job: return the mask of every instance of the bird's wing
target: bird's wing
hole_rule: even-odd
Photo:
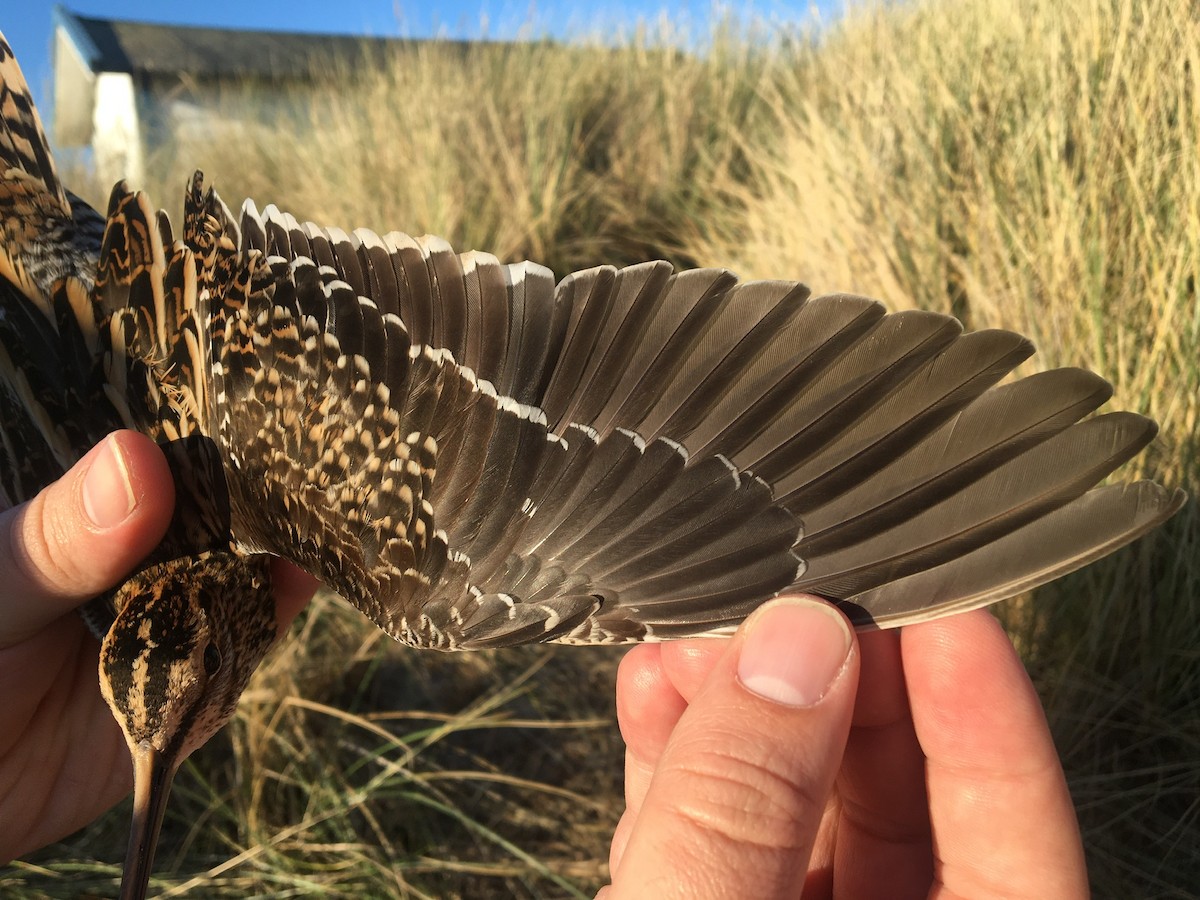
[[[92,331],[96,321],[84,304],[90,286],[105,220],[82,200],[65,190],[60,183],[39,117],[26,82],[6,40],[0,34],[0,277],[10,282],[52,322],[68,312],[62,305],[74,306],[82,330]],[[75,289],[68,297],[64,283],[75,282]]]
[[[873,301],[841,295],[809,300],[803,287],[786,281],[742,284],[721,270],[675,273],[664,263],[576,273],[555,286],[548,271],[528,263],[507,267],[482,254],[457,255],[437,239],[328,230],[247,206],[236,224],[218,198],[193,186],[185,219],[208,230],[186,239],[213,285],[212,334],[211,432],[227,455],[234,534],[246,549],[286,556],[334,586],[392,635],[418,645],[448,648],[497,646],[527,641],[614,642],[726,631],[766,598],[792,585],[837,599],[863,624],[902,624],[998,599],[1053,578],[1137,536],[1178,509],[1183,496],[1149,483],[1089,493],[1089,489],[1153,438],[1153,422],[1121,413],[1081,420],[1108,398],[1110,388],[1096,376],[1068,368],[994,388],[1033,349],[1021,337],[997,330],[965,335],[953,319],[920,311],[888,315]]]
[[[65,191],[60,184],[30,92],[8,44],[0,37],[0,490],[9,504],[25,501],[69,467],[88,447],[118,424],[102,393],[100,327],[103,316],[92,304],[91,290],[104,220],[82,201]]]
[[[747,594],[740,606],[725,604],[729,621],[794,579],[799,563],[792,550],[799,528],[793,516],[772,504],[768,487],[717,457],[690,467],[683,447],[667,439],[646,443],[630,431],[571,426],[554,435],[540,410],[500,392],[441,348],[415,343],[399,314],[387,312],[304,255],[289,259],[254,245],[250,226],[238,269],[211,299],[213,419],[205,425],[226,454],[234,533],[245,549],[288,557],[336,588],[392,635],[413,644],[443,648],[496,646],[532,640],[627,641],[647,636],[653,623],[639,621],[611,584],[595,579],[581,558],[531,546],[536,532],[559,538],[602,512],[602,505],[625,496],[606,526],[615,540],[626,532],[655,570],[689,562],[683,544],[700,550],[704,531],[742,554],[735,567],[744,583],[731,589],[729,571],[716,571],[711,561],[674,579],[681,592]],[[202,249],[209,244],[233,245],[238,230],[216,197],[195,186],[190,191],[184,233],[196,259],[226,265]],[[488,315],[516,307],[527,275],[546,284],[531,286],[530,321],[535,322],[550,284],[545,271],[533,266],[502,267],[491,261],[482,276],[504,296],[487,295]],[[547,383],[525,360],[482,347],[513,372],[493,374],[500,381]],[[545,339],[531,350],[544,359],[553,342]],[[619,520],[645,523],[619,532],[611,527]],[[389,301],[396,307],[402,294],[392,287]]]
[[[188,190],[182,241],[141,195],[117,184],[105,220],[61,188],[23,77],[0,38],[0,446],[6,499],[25,500],[104,433],[123,424],[175,444],[172,456],[197,506],[221,513],[196,520],[206,541],[223,541],[224,505],[196,490],[220,467],[227,473],[232,531],[243,547],[291,558],[338,589],[393,635],[426,647],[481,647],[533,640],[622,641],[727,630],[767,596],[792,585],[843,601],[862,623],[901,624],[997,599],[1050,579],[1136,537],[1179,507],[1183,496],[1146,483],[1088,492],[1090,487],[1152,439],[1153,423],[1123,413],[1079,421],[1107,398],[1107,384],[1072,369],[993,388],[1032,348],[1005,331],[963,335],[953,319],[921,312],[885,316],[877,303],[847,295],[808,300],[805,288],[785,281],[744,284],[719,269],[675,273],[664,263],[575,273],[555,286],[548,271],[528,263],[509,267],[484,254],[457,255],[439,239],[338,231],[246,207],[239,228],[219,199],[196,179]]]
[[[176,508],[171,528],[147,563],[230,544],[228,503],[223,494],[222,457],[194,428],[198,415],[191,367],[178,364],[205,356],[199,339],[206,333],[195,317],[195,268],[188,251],[165,231],[150,239],[147,229],[167,225],[155,216],[144,198],[118,184],[107,218],[62,188],[28,86],[6,41],[0,34],[0,499],[10,505],[26,501],[70,467],[90,446],[121,425],[137,428],[163,441],[189,434],[193,436],[164,447],[175,481]],[[108,597],[100,597],[80,611],[98,637],[106,632],[114,614]]]
[[[21,252],[49,226],[71,220],[71,206],[58,178],[39,117],[25,80],[8,43],[0,35],[0,223],[0,275],[16,285],[31,297],[39,292],[35,278]]]
[[[199,252],[215,257],[227,248],[190,246],[175,237],[165,212],[155,211],[144,193],[130,191],[122,181],[112,191],[92,294],[93,306],[102,313],[100,340],[107,396],[125,426],[143,431],[163,443],[203,432],[202,423],[210,420],[208,380],[212,357],[209,322],[211,286],[199,274],[216,270],[214,259],[197,259]]]

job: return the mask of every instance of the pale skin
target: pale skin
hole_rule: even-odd
[[[98,643],[73,608],[117,583],[156,545],[170,520],[174,500],[172,479],[163,456],[151,440],[135,432],[118,432],[90,451],[74,468],[28,503],[0,514],[0,726],[0,861],[6,861],[70,834],[116,804],[132,790],[132,765],[125,741],[98,688]],[[294,567],[279,564],[275,570],[278,620],[286,627],[310,599],[316,583]]]
[[[1086,897],[1087,883],[1078,825],[1039,701],[1007,637],[986,611],[856,639],[842,618],[817,601],[799,597],[776,602],[755,614],[732,639],[638,646],[624,658],[618,679],[618,714],[626,745],[626,804],[611,849],[612,884],[601,891],[604,900],[627,897]],[[131,768],[124,740],[97,689],[97,643],[72,609],[117,582],[158,542],[174,501],[167,466],[151,441],[130,431],[109,438],[31,502],[0,515],[0,810],[0,861],[14,858],[73,832],[118,802],[131,789]],[[289,623],[311,596],[314,583],[291,566],[276,567],[279,620]]]

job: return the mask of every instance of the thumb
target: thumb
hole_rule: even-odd
[[[664,749],[606,897],[794,897],[800,894],[828,797],[841,761],[853,710],[859,667],[858,649],[848,623],[838,611],[823,601],[796,596],[766,604],[745,622],[680,719]]]
[[[129,430],[108,435],[62,477],[27,503],[0,514],[0,583],[3,593],[4,615],[0,622],[0,648],[18,643],[76,606],[120,581],[156,544],[169,524],[174,504],[174,487],[170,471],[160,450],[150,438]]]

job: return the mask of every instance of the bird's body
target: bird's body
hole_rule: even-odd
[[[1102,378],[1069,368],[994,387],[1033,350],[1022,337],[998,330],[964,335],[955,319],[921,311],[887,315],[876,302],[844,294],[813,299],[795,282],[741,283],[722,269],[675,273],[665,262],[574,273],[556,287],[547,269],[455,252],[441,240],[323,228],[248,203],[237,220],[197,174],[187,191],[181,239],[144,196],[118,184],[103,218],[62,189],[20,71],[0,38],[0,486],[10,502],[27,500],[114,428],[134,427],[162,443],[176,477],[177,513],[168,537],[140,573],[87,610],[102,639],[101,684],[137,759],[141,831],[130,852],[130,892],[143,891],[162,801],[173,768],[224,724],[275,633],[266,560],[282,556],[325,581],[396,639],[420,648],[474,649],[537,641],[604,644],[730,632],[753,608],[784,589],[812,591],[838,603],[859,625],[900,625],[1000,600],[1078,567],[1141,535],[1177,510],[1183,496],[1148,482],[1091,488],[1154,437],[1154,423],[1126,412],[1085,418],[1111,394]]]

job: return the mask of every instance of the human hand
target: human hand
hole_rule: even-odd
[[[62,477],[29,502],[0,514],[0,695],[5,700],[0,705],[0,863],[63,837],[97,817],[127,794],[132,787],[132,766],[122,733],[101,696],[98,684],[98,644],[74,608],[121,581],[153,549],[170,523],[175,494],[169,468],[154,441],[133,431],[111,434]],[[315,582],[293,567],[278,563],[273,570],[281,635],[312,594]]]
[[[828,606],[790,597],[757,611],[731,641],[694,641],[637,647],[625,657],[618,678],[618,714],[626,744],[626,811],[614,835],[610,859],[613,884],[600,892],[604,900],[626,897],[1033,897],[1086,898],[1088,887],[1079,829],[1057,755],[1036,694],[1010,642],[994,618],[983,610],[890,632],[867,633],[854,641],[843,619]],[[776,703],[746,686],[789,698]]]

